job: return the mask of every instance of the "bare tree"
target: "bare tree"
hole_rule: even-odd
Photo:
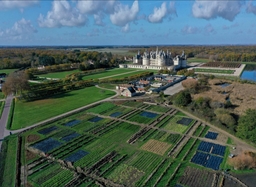
[[[29,88],[28,79],[28,75],[23,71],[17,71],[19,72],[10,73],[6,79],[5,83],[3,85],[2,90],[5,95],[8,95],[13,93],[17,95],[18,93],[22,93],[22,91],[27,89]]]

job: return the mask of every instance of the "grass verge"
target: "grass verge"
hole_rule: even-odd
[[[7,124],[7,129],[11,129],[12,127],[13,117],[15,105],[15,99],[13,99],[11,103],[10,111],[9,114]]]
[[[2,145],[2,150],[0,153],[0,166],[1,170],[0,175],[0,186],[2,187],[6,187],[15,186],[16,174],[16,169],[17,151],[17,145],[18,137],[14,135],[12,135],[5,139]]]

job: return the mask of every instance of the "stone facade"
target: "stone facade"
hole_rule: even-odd
[[[157,47],[156,51],[149,51],[151,52],[145,51],[142,56],[140,53],[140,51],[138,51],[138,54],[133,57],[133,64],[120,64],[119,67],[122,68],[129,68],[148,69],[153,69],[158,70],[166,68],[170,70],[174,69],[174,70],[186,67],[187,66],[186,57],[186,56],[183,51],[182,55],[177,55],[176,57],[172,58],[171,52],[170,52],[167,50],[166,52],[162,50],[158,50],[158,48]]]

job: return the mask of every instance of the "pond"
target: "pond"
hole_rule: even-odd
[[[240,77],[243,81],[244,80],[255,81],[256,83],[256,65],[246,65],[246,66]]]

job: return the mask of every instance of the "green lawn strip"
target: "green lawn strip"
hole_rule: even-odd
[[[100,114],[106,111],[110,110],[116,106],[112,103],[110,102],[105,102],[103,103],[102,103],[98,105],[87,110],[87,112],[91,112],[93,113]]]
[[[155,168],[161,162],[163,158],[161,156],[151,153],[143,151],[140,151],[137,156],[133,157],[128,163],[128,165],[132,165],[133,166],[139,170],[145,172],[147,176],[148,175],[151,174],[151,173]]]
[[[69,170],[63,170],[60,172],[59,173],[48,180],[41,185],[43,187],[50,187],[48,186],[54,187],[65,186],[65,184],[67,184],[71,179],[72,181],[72,179],[74,175],[74,173]]]
[[[157,112],[164,113],[165,113],[170,110],[169,108],[161,106],[156,105],[152,105],[148,108],[146,109],[149,110]]]
[[[196,71],[194,72],[206,72],[213,73],[228,74],[234,74],[234,70],[230,70],[220,69],[212,69],[198,68],[193,69]]]
[[[181,119],[181,117],[175,115],[172,119],[171,117],[171,119],[167,125],[163,127],[164,129],[169,130],[180,133],[184,133],[189,127],[191,125],[185,126],[186,125],[177,124],[177,121]]]
[[[109,110],[102,113],[100,114],[107,116],[109,116],[114,113],[118,112],[122,113],[118,116],[116,117],[118,118],[132,111],[132,109],[120,106],[117,106]]]
[[[24,102],[20,101],[16,102],[14,113],[13,123],[12,124],[11,129],[17,129],[29,126],[36,123],[72,110],[89,104],[106,98],[115,94],[111,91],[106,91],[102,94],[101,90],[95,87],[88,87],[88,88],[77,90],[67,93],[55,96],[51,98],[47,99],[39,100],[31,102]]]
[[[145,134],[138,139],[141,141],[148,141],[149,139],[153,139],[151,138],[159,131],[156,129],[151,129],[145,133]]]
[[[201,134],[200,133],[200,137],[205,137],[206,134],[210,128],[209,126],[205,126]]]
[[[161,167],[158,167],[156,171],[147,182],[144,186],[152,186],[156,185],[159,181],[159,177],[161,177],[161,175],[162,175],[165,170],[166,172],[167,167],[169,166],[172,161],[169,159],[168,159],[163,162],[162,163],[160,166]]]
[[[175,173],[173,173],[173,176],[171,180],[170,181],[169,185],[167,186],[175,186],[177,183],[179,178],[183,175],[186,168],[186,165],[184,164],[180,164],[180,167],[177,169]]]
[[[1,170],[2,170],[0,175],[2,175],[0,183],[0,186],[5,187],[15,186],[16,174],[16,167],[17,155],[17,151],[18,137],[15,135],[13,135],[6,138],[3,143],[3,147],[2,151],[6,150],[6,152],[1,153],[1,158],[0,163],[1,161],[1,166],[3,166]],[[3,153],[3,157],[2,155]]]
[[[194,138],[190,138],[186,144],[181,148],[181,151],[180,149],[177,155],[176,154],[176,159],[181,160],[183,160],[185,155],[191,150],[191,146],[193,145],[195,139]]]
[[[5,102],[4,101],[0,101],[0,116],[2,116],[2,113],[4,108]]]
[[[133,76],[139,74],[147,72],[145,71],[137,71],[135,72],[134,72],[126,74],[118,75],[112,77],[110,78],[116,79],[125,78],[131,76]]]
[[[18,69],[0,69],[0,73],[4,73],[9,74],[17,70]]]
[[[0,99],[4,99],[5,97],[5,96],[1,90],[0,92]]]
[[[228,165],[227,161],[229,157],[230,151],[230,147],[226,146],[225,152],[222,163],[221,163],[219,168],[224,170],[225,169],[230,169],[229,165]]]
[[[143,102],[129,101],[125,101],[127,102],[122,103],[122,105],[132,107],[137,108],[143,105]]]
[[[229,137],[228,136],[227,144],[234,145],[233,139],[232,139]]]
[[[199,135],[203,129],[204,126],[200,125],[199,125],[195,131],[194,130],[193,136],[199,136]]]
[[[60,79],[64,78],[68,75],[72,74],[73,73],[79,72],[81,70],[76,69],[78,70],[66,71],[57,72],[49,73],[40,75],[36,75],[39,77],[52,78],[56,78]]]
[[[175,169],[178,167],[179,163],[180,162],[173,162],[166,171],[164,175],[163,175],[161,179],[156,186],[162,187],[165,186],[169,186],[168,183],[170,179],[170,178],[174,173]]]
[[[192,147],[189,152],[185,157],[184,160],[188,161],[189,162],[191,160],[195,153],[201,141],[197,139],[193,146]]]
[[[15,99],[12,99],[11,105],[8,117],[7,124],[6,128],[9,129],[11,129],[11,126],[13,122],[14,112],[15,106],[16,102],[15,104]]]
[[[186,117],[188,116],[180,111],[179,111],[174,115],[177,116],[182,116]]]
[[[108,70],[104,72],[94,74],[85,76],[81,79],[86,80],[96,79],[105,78],[113,78],[108,76],[117,76],[118,74],[127,73],[133,71],[137,71],[133,69],[121,69],[115,68],[117,69]],[[124,74],[119,76],[123,77],[127,77],[125,76],[129,74]],[[140,72],[135,73],[137,74]]]
[[[147,117],[141,116],[141,111],[140,113],[130,118],[127,119],[130,121],[137,122],[138,123],[149,124],[154,121],[154,120],[158,118],[159,115],[157,115],[157,116],[153,118],[149,118]]]
[[[165,118],[158,123],[157,122],[156,127],[162,128],[162,127],[167,125],[171,120],[173,116],[166,116]]]
[[[129,166],[125,164],[121,164],[114,170],[108,178],[115,182],[120,184],[124,184],[134,186],[136,181],[140,179],[144,174],[142,171],[140,171],[136,168],[132,166]]]
[[[114,89],[112,90],[116,89],[116,84],[104,83],[102,83],[98,85],[100,86],[100,87],[108,89]]]
[[[194,58],[189,58],[187,59],[188,63],[198,62],[201,63],[205,63],[211,61],[208,59]]]

